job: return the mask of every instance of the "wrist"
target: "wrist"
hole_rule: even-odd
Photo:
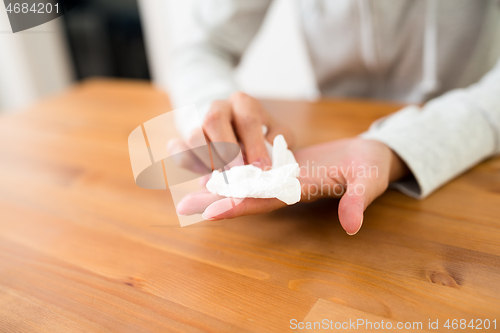
[[[405,177],[406,176],[410,174],[410,170],[406,164],[393,150],[388,147],[387,148],[389,149],[391,158],[390,164],[389,181],[389,182],[393,182]]]

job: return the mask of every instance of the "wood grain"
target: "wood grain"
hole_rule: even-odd
[[[292,324],[293,329],[297,326],[299,330],[304,330],[310,332],[319,332],[327,330],[332,330],[352,332],[358,331],[365,332],[378,332],[385,330],[397,329],[398,332],[410,332],[414,331],[425,332],[431,332],[427,328],[430,323],[414,322],[400,322],[393,320],[367,312],[362,311],[351,308],[336,302],[329,301],[319,298],[311,310],[304,319],[302,329],[294,321]]]
[[[170,110],[167,96],[144,82],[93,80],[75,87],[64,94],[39,103],[21,113],[0,117],[0,332],[282,332],[290,330],[290,321],[354,318],[383,318],[392,322],[485,318],[500,320],[500,158],[486,161],[453,181],[423,201],[417,201],[390,190],[367,209],[362,230],[355,237],[349,237],[338,224],[336,200],[324,200],[310,204],[300,204],[265,215],[179,227],[168,190],[143,190],[135,185],[128,156],[127,137],[141,123]],[[269,111],[296,131],[298,147],[358,134],[367,128],[372,121],[398,109],[400,105],[373,101],[323,100],[318,102],[263,101]]]

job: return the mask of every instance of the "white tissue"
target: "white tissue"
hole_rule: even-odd
[[[207,183],[206,188],[212,193],[227,197],[242,198],[276,198],[282,201],[288,205],[292,205],[300,201],[301,193],[301,187],[298,179],[299,173],[299,167],[291,151],[287,149],[287,142],[281,134],[275,137],[272,149],[272,170],[264,171],[259,168],[252,165],[236,166],[228,170],[223,173],[216,170],[212,173],[212,177]]]

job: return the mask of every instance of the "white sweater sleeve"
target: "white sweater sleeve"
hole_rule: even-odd
[[[394,183],[394,187],[413,197],[423,198],[453,178],[485,159],[499,153],[500,145],[500,59],[494,68],[477,83],[465,89],[456,89],[430,101],[421,108],[417,106],[408,106],[397,112],[374,123],[369,130],[361,135],[362,138],[377,140],[387,145],[404,160],[415,178]]]
[[[198,110],[199,118],[203,119],[212,101],[219,99],[226,99],[237,90],[234,78],[233,72],[242,55],[261,25],[272,0],[189,0],[189,16],[179,32],[180,36],[174,36],[177,41],[172,54],[169,76],[169,94],[174,107],[178,107],[195,104]],[[187,119],[177,119],[177,124],[182,124],[179,128],[183,135],[187,135],[195,124]]]

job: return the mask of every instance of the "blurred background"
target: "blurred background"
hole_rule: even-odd
[[[149,80],[165,90],[168,74],[170,53],[178,40],[182,38],[182,26],[187,14],[188,0],[86,0],[80,2],[73,10],[58,19],[34,28],[12,34],[4,6],[0,6],[0,113],[17,112],[44,97],[63,91],[76,82],[94,77]],[[301,36],[295,1],[275,0],[260,31],[247,52],[236,73],[241,89],[256,96],[292,99],[313,99],[317,94],[312,72],[309,66],[306,51]]]

